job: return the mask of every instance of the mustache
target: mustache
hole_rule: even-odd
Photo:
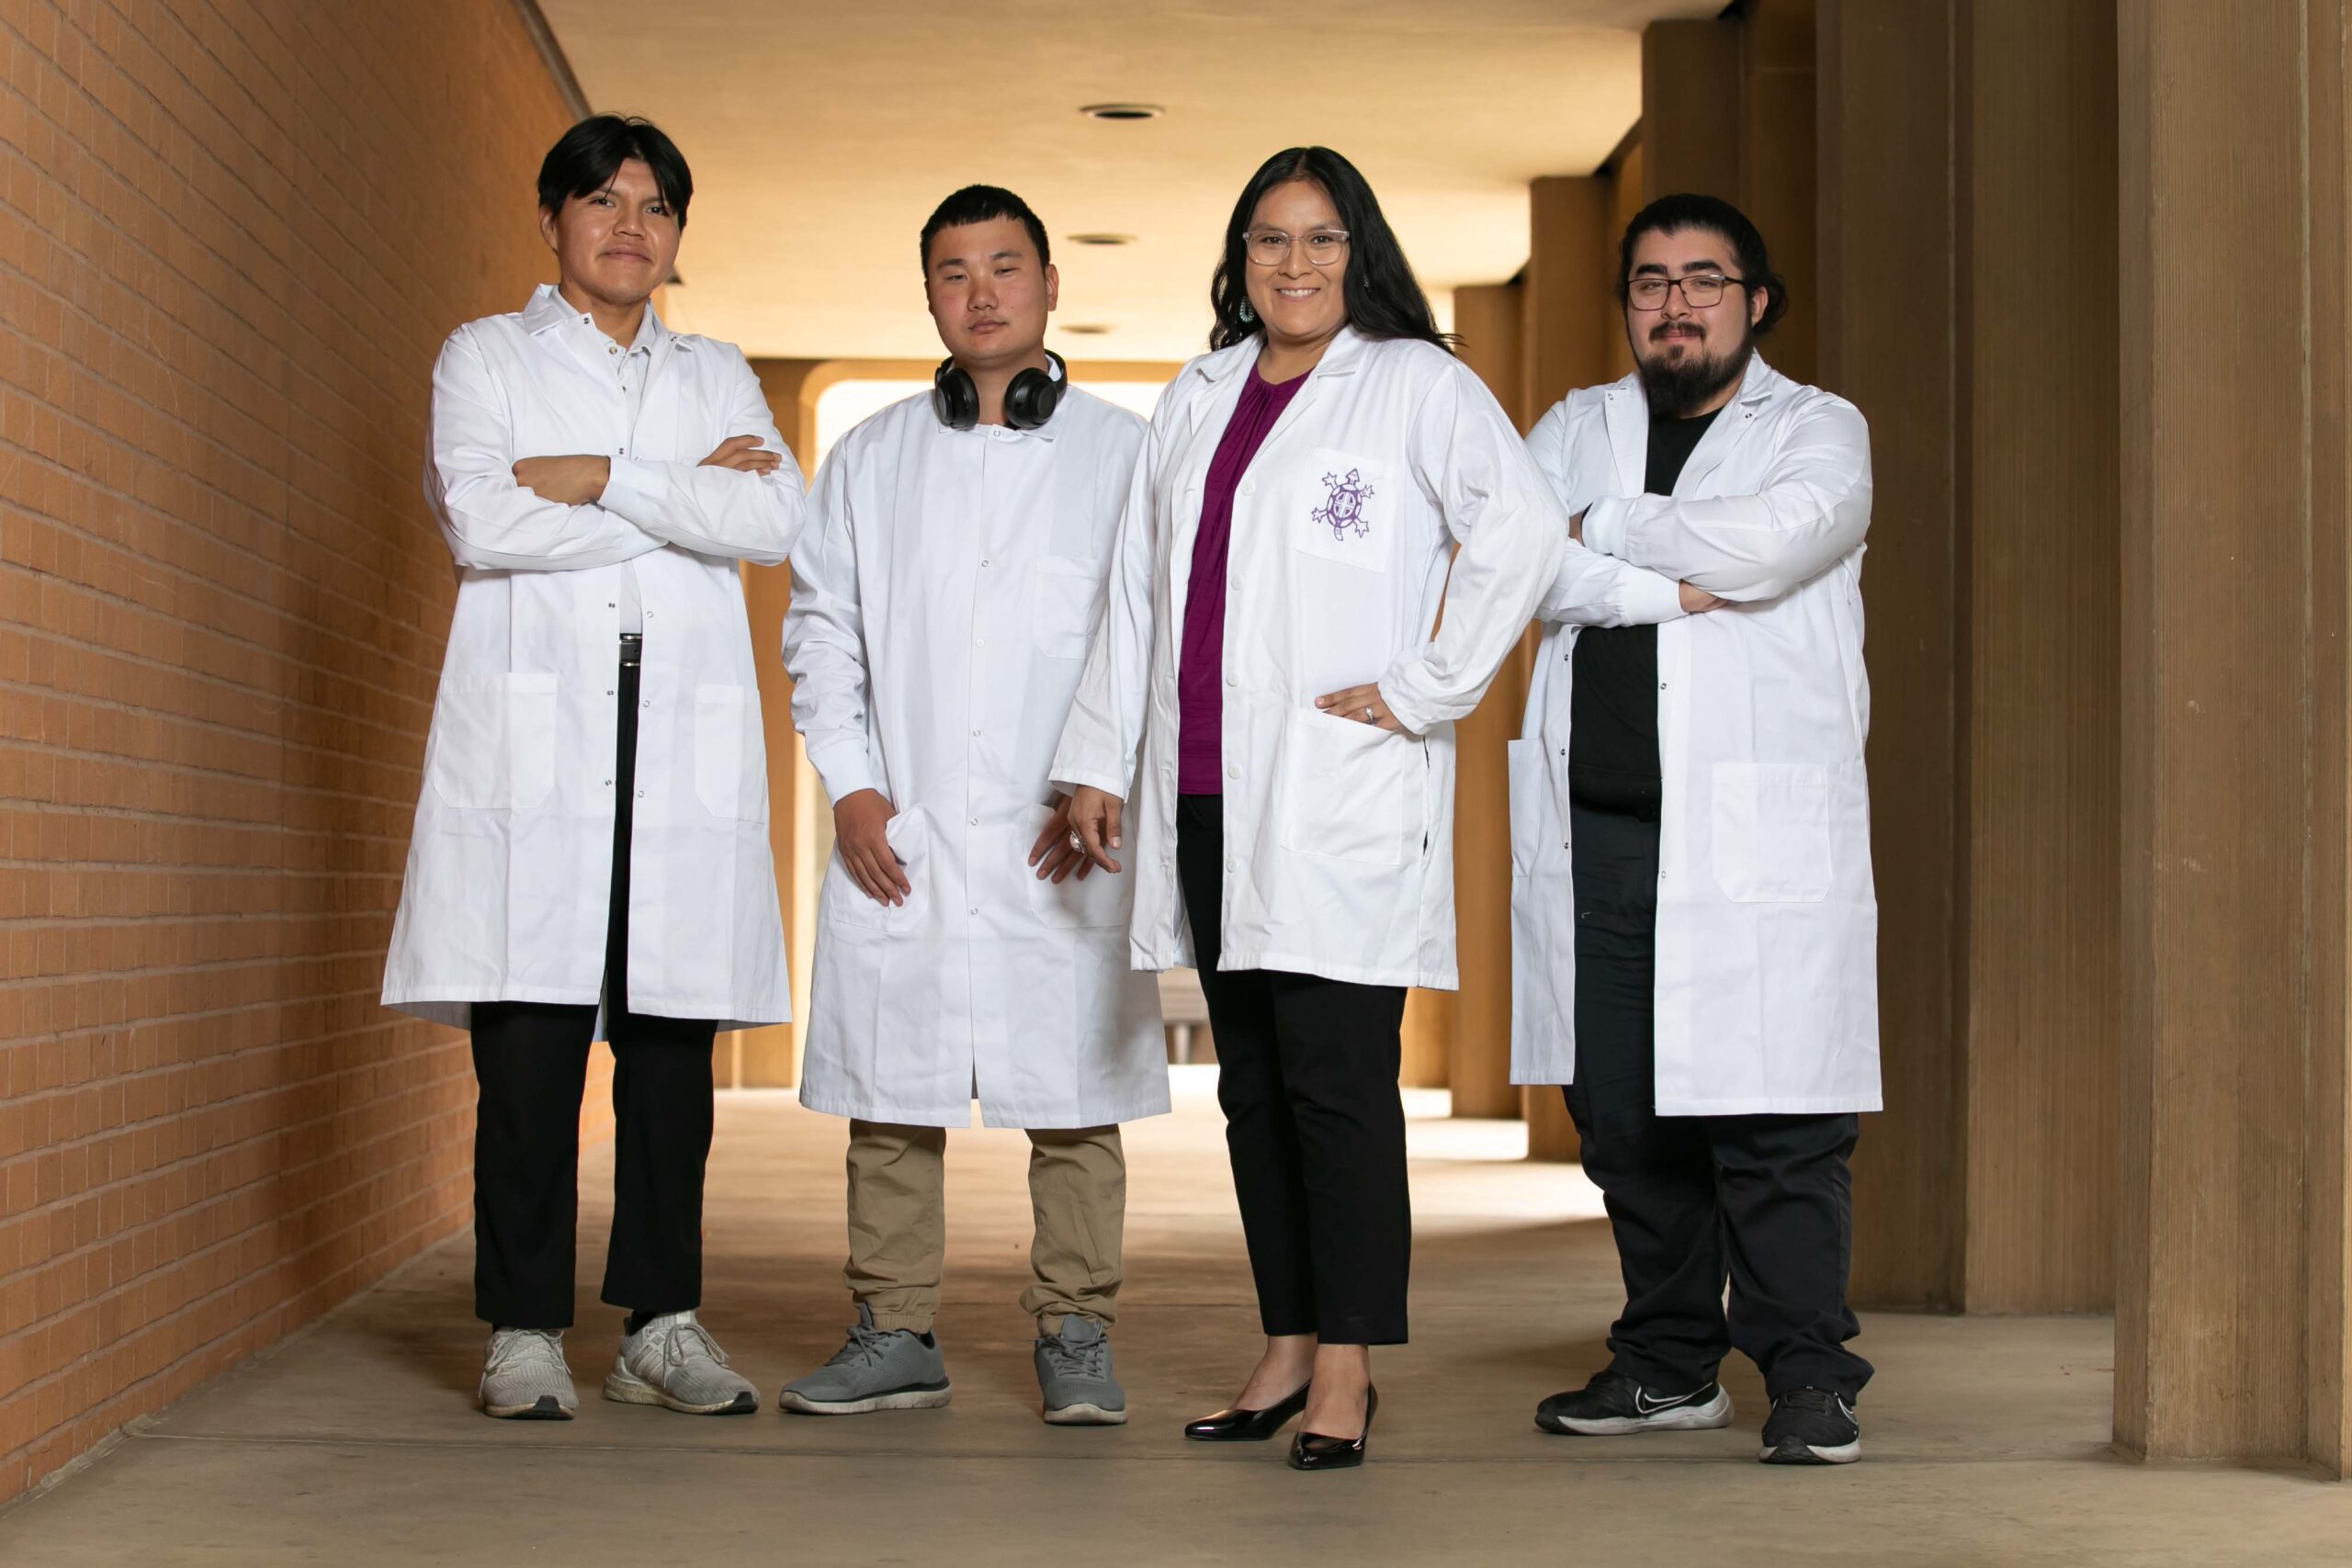
[[[1669,322],[1663,321],[1652,328],[1648,335],[1651,342],[1664,341],[1671,332],[1689,332],[1703,342],[1707,334],[1704,328],[1694,322],[1682,321]]]

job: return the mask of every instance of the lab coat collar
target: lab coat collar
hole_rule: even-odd
[[[540,284],[534,290],[521,315],[526,331],[536,336],[568,323],[582,322],[593,328],[593,321],[577,311],[562,298],[554,284]],[[664,345],[682,349],[689,346],[668,329],[649,300],[645,316],[632,348],[645,348],[658,353]]]
[[[1645,475],[1649,410],[1637,370],[1609,387],[1603,396],[1605,423],[1622,494],[1642,494]],[[1787,395],[1797,385],[1772,368],[1758,352],[1752,355],[1738,391],[1725,409],[1737,408],[1749,419],[1767,402]],[[1732,437],[1720,418],[1685,467],[1684,481],[1695,482],[1714,466]],[[1684,482],[1677,482],[1678,492],[1684,491]]]
[[[1254,334],[1242,342],[1193,361],[1194,372],[1213,384],[1222,383],[1238,368],[1253,365],[1263,344],[1261,334]],[[1357,367],[1369,341],[1352,328],[1343,325],[1309,374],[1312,378],[1351,374]]]

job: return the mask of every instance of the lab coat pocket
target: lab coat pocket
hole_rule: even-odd
[[[921,915],[927,894],[928,822],[920,811],[900,811],[885,825],[885,840],[898,858],[910,889],[901,903],[894,906],[876,901],[849,875],[837,845],[828,863],[820,901],[824,917],[838,926],[864,931],[901,932],[911,930]]]
[[[1719,763],[1713,770],[1712,852],[1713,873],[1721,891],[1737,902],[1816,902],[1827,897],[1834,870],[1829,817],[1829,768],[1816,764]]]
[[[1371,864],[1399,866],[1408,858],[1408,828],[1419,828],[1421,783],[1427,766],[1421,743],[1409,736],[1310,709],[1295,709],[1291,718],[1283,772],[1285,801],[1281,836],[1284,849]]]
[[[747,688],[731,685],[702,684],[695,688],[695,772],[696,795],[706,809],[723,818],[743,818],[745,734]]]
[[[1027,852],[1056,813],[1042,807],[1030,813],[1018,846],[1023,861],[1016,872],[1026,883],[1033,909],[1043,923],[1055,928],[1083,929],[1122,928],[1129,923],[1131,883],[1128,874],[1111,874],[1096,866],[1081,880],[1075,868],[1059,884],[1039,879],[1026,861]]]
[[[1368,571],[1388,573],[1397,547],[1397,521],[1405,502],[1404,485],[1386,466],[1337,448],[1317,447],[1305,468],[1306,482],[1292,502],[1297,514],[1285,520],[1295,547],[1304,553]]]
[[[1034,634],[1038,649],[1049,658],[1076,660],[1085,657],[1101,615],[1103,600],[1103,566],[1085,558],[1048,555],[1038,558],[1035,572],[1035,591]]]
[[[447,805],[460,808],[514,809],[537,806],[548,795],[553,782],[558,678],[551,672],[517,672],[447,678],[439,688],[430,733],[426,773],[435,793]]]

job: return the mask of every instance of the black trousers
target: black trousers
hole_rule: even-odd
[[[1609,1338],[1613,1365],[1658,1393],[1683,1393],[1712,1381],[1727,1348],[1736,1348],[1758,1363],[1772,1397],[1809,1385],[1855,1399],[1873,1369],[1845,1347],[1860,1328],[1845,1299],[1852,1241],[1849,1159],[1858,1136],[1854,1114],[1659,1117],[1655,1109],[1654,975],[1659,829],[1657,821],[1571,805],[1572,875],[1576,908],[1575,1082],[1564,1091],[1583,1144],[1583,1166],[1605,1199],[1629,1299]]]
[[[1406,987],[1362,985],[1282,971],[1218,971],[1224,843],[1221,796],[1182,795],[1178,806],[1178,869],[1219,1065],[1218,1098],[1227,1122],[1228,1152],[1265,1333],[1271,1336],[1314,1334],[1331,1345],[1405,1343],[1411,1234],[1403,1112],[1397,1088]]]
[[[639,1015],[628,1010],[626,957],[639,670],[631,654],[619,668],[614,863],[605,953],[606,1031],[614,1054],[613,1101],[617,1124],[614,1216],[601,1298],[607,1303],[648,1314],[690,1310],[700,1304],[704,1168],[712,1136],[714,1022]],[[475,1145],[476,1312],[493,1325],[556,1330],[572,1325],[577,1216],[578,1122],[597,1009],[593,1006],[492,1001],[472,1009],[472,1053],[480,1089]]]

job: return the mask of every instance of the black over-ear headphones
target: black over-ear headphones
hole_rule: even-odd
[[[1059,355],[1047,349],[1046,355],[1057,375],[1031,367],[1021,370],[1009,384],[1004,396],[1004,420],[1011,428],[1027,431],[1046,424],[1054,414],[1067,384],[1067,365]],[[934,371],[933,404],[937,419],[955,430],[970,430],[979,422],[979,396],[971,377],[949,356]]]

